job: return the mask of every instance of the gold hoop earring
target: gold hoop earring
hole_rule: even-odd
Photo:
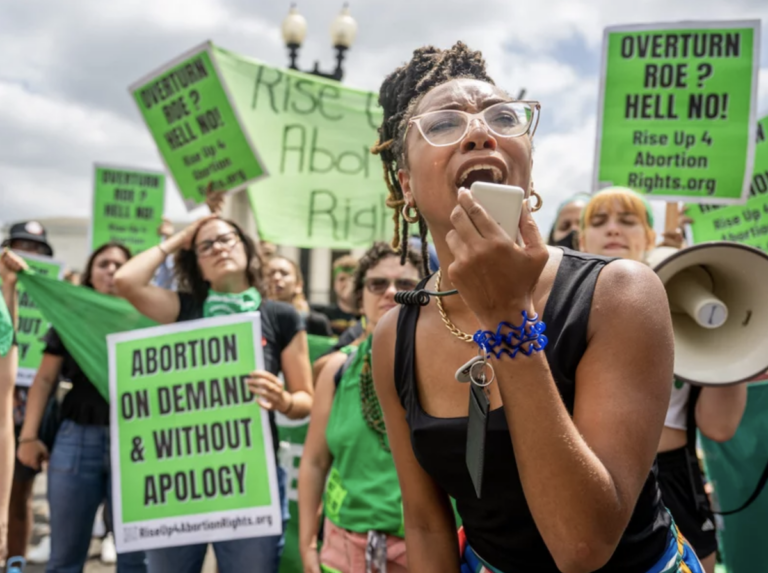
[[[406,203],[403,207],[401,213],[403,218],[407,223],[412,224],[418,223],[420,219],[420,215],[418,211],[418,208],[414,206],[412,207]],[[415,213],[415,216],[410,214],[412,208]]]
[[[543,204],[543,200],[541,196],[537,193],[533,187],[533,184],[531,184],[530,196],[535,197],[537,201],[535,207],[529,207],[531,212],[536,212],[542,208]]]

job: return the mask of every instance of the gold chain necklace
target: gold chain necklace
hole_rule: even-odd
[[[442,297],[435,297],[438,310],[443,322],[449,331],[456,337],[465,342],[473,342],[473,336],[459,329],[453,323],[448,317],[442,303]],[[436,290],[441,292],[441,268],[436,275]]]

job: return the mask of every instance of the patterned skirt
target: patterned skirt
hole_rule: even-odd
[[[703,568],[693,550],[673,523],[670,532],[670,539],[666,550],[662,558],[646,573],[704,573]],[[505,573],[483,561],[468,544],[462,527],[459,531],[460,550],[462,557],[460,573]]]

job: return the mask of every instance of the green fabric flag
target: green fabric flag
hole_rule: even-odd
[[[106,336],[110,334],[155,326],[157,323],[143,316],[127,301],[118,297],[101,294],[87,287],[77,286],[33,273],[24,272],[19,274],[19,280],[30,294],[48,322],[53,325],[66,348],[91,382],[105,399],[109,401],[109,368]]]
[[[307,334],[309,350],[310,362],[313,363],[319,358],[333,348],[337,341],[336,337],[329,337]]]
[[[13,340],[13,326],[8,308],[7,307],[4,297],[0,295],[0,356],[6,357],[11,347]]]

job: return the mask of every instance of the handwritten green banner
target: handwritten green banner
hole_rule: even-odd
[[[96,165],[94,177],[93,208],[91,223],[91,251],[95,250],[105,243],[114,242],[127,246],[134,255],[160,243],[159,229],[163,218],[165,189],[165,175],[162,173],[101,165]]]
[[[205,44],[183,55],[132,85],[129,89],[168,169],[177,185],[187,210],[191,210],[203,203],[207,186],[212,183],[215,190],[240,191],[266,174],[257,152],[247,134],[243,132],[211,54],[211,45]]]
[[[744,202],[749,192],[754,153],[757,81],[759,67],[760,21],[672,23],[608,27],[604,34],[597,144],[593,187],[597,189],[615,185],[626,186],[663,200],[713,204],[734,204]]]
[[[700,204],[689,206],[688,213],[694,221],[691,227],[694,243],[722,240],[734,241],[761,249],[768,254],[768,115],[759,122],[757,132],[757,144],[755,150],[755,165],[750,188],[749,198],[745,204],[736,206],[724,206]]]
[[[371,154],[369,149],[376,143],[382,113],[376,93],[357,90],[328,79],[274,67],[215,47],[213,54],[245,129],[259,150],[271,176],[249,187],[250,200],[255,212],[260,236],[272,242],[310,248],[321,247],[344,249],[369,246],[375,240],[389,240],[392,232],[392,213],[385,205],[387,191],[383,178],[380,158]]]

